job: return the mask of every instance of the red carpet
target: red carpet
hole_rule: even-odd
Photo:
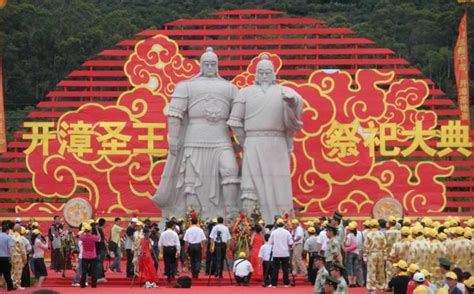
[[[297,286],[286,288],[281,284],[276,288],[264,288],[259,281],[253,281],[249,287],[238,287],[235,282],[231,285],[228,273],[226,271],[223,279],[219,280],[212,275],[209,286],[207,286],[208,281],[208,277],[201,273],[200,278],[193,281],[192,289],[177,289],[172,287],[176,281],[167,283],[161,272],[159,272],[157,282],[158,288],[152,289],[143,289],[144,280],[140,284],[136,278],[132,287],[132,280],[125,277],[125,273],[115,273],[107,272],[106,277],[108,281],[105,283],[98,283],[96,289],[92,289],[90,286],[84,289],[71,286],[73,276],[75,272],[71,270],[66,271],[66,277],[62,278],[62,273],[57,273],[48,269],[48,276],[43,285],[43,289],[49,289],[61,293],[109,293],[120,294],[125,293],[129,294],[134,293],[147,293],[151,291],[164,291],[176,294],[193,292],[197,294],[199,293],[212,294],[230,294],[237,293],[241,294],[245,290],[245,294],[268,293],[273,293],[277,294],[284,293],[313,293],[313,286],[306,282],[304,276],[298,276],[295,280]],[[365,288],[350,289],[350,293],[362,294],[367,292]],[[20,292],[24,293],[30,293],[34,291],[34,287]],[[122,269],[125,269],[125,263],[122,263]],[[191,275],[188,273],[183,273],[180,275]],[[280,278],[279,282],[282,283]]]

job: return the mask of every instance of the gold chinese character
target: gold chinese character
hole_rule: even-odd
[[[327,154],[331,157],[333,157],[336,155],[340,158],[342,158],[353,155],[356,156],[360,153],[357,149],[357,143],[359,143],[361,139],[358,137],[356,135],[358,129],[358,125],[354,124],[339,124],[338,122],[334,122],[329,129],[326,134],[327,139],[325,143],[328,147],[333,149]]]
[[[126,125],[126,122],[102,122],[98,125],[106,131],[106,134],[101,136],[97,137],[98,142],[102,142],[101,143],[103,149],[98,151],[98,155],[126,155],[131,154],[130,150],[119,149],[121,148],[125,148],[130,140],[132,136],[121,134]]]
[[[27,128],[31,128],[32,130],[31,134],[25,134],[21,137],[26,140],[31,140],[30,146],[25,150],[25,154],[30,154],[41,141],[42,147],[43,155],[45,156],[49,155],[49,140],[55,138],[54,134],[50,133],[49,129],[55,126],[53,122],[25,122],[24,125]]]
[[[135,128],[143,128],[147,129],[147,135],[138,135],[138,140],[147,142],[147,148],[137,148],[133,149],[133,154],[138,154],[142,153],[157,156],[162,156],[166,155],[166,149],[154,149],[154,141],[162,141],[165,137],[161,135],[155,135],[154,130],[158,128],[159,129],[163,129],[167,126],[163,123],[134,123],[133,126]]]
[[[368,128],[363,129],[363,130],[366,135],[368,134],[368,136],[363,135],[363,137],[366,137],[364,141],[364,146],[369,147],[369,156],[371,157],[375,157],[375,146],[379,146],[380,144],[380,140],[377,134],[378,129],[374,127],[374,123],[375,122],[371,121],[368,124]]]
[[[386,124],[381,124],[380,127],[380,154],[383,156],[397,156],[400,152],[400,148],[398,147],[394,147],[393,150],[387,150],[386,142],[391,141],[396,141],[397,139],[397,133],[396,124],[394,123],[388,123]]]
[[[416,121],[415,128],[412,130],[404,130],[401,135],[413,137],[411,145],[400,153],[405,157],[408,156],[413,152],[419,147],[426,153],[431,156],[435,156],[436,150],[428,146],[425,141],[425,138],[434,136],[437,132],[434,130],[422,130],[422,121]]]
[[[441,126],[441,131],[440,142],[437,143],[437,147],[446,148],[438,152],[438,156],[444,156],[452,152],[454,147],[462,154],[467,157],[472,153],[466,148],[471,148],[472,144],[469,140],[469,127],[466,125],[461,125],[461,121],[457,120],[455,121],[448,121],[448,125]]]
[[[61,130],[58,134],[62,137],[69,135],[69,142],[65,140],[62,142],[60,150],[60,154],[64,154],[64,149],[67,148],[67,152],[74,153],[82,157],[86,153],[92,153],[91,142],[91,137],[94,133],[92,129],[92,124],[86,123],[82,120],[75,123],[71,123],[70,125],[65,122],[61,123],[61,128],[68,131]]]

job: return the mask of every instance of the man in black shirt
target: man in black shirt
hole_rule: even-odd
[[[392,290],[394,294],[406,294],[409,281],[410,281],[410,277],[407,272],[408,266],[408,264],[403,260],[399,260],[398,262],[393,264],[394,268],[399,272],[389,281],[388,288]]]

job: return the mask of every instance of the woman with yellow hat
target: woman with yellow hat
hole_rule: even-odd
[[[39,289],[41,286],[45,279],[48,275],[46,266],[44,260],[44,253],[48,248],[48,240],[44,237],[39,229],[34,229],[32,232],[32,238],[33,250],[34,252],[33,257],[34,271],[35,277],[38,281],[36,285]]]

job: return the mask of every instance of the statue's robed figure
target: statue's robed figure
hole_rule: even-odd
[[[301,116],[303,107],[303,101],[300,95],[292,89],[275,83],[276,78],[273,63],[264,55],[257,65],[255,84],[240,90],[234,100],[234,104],[228,123],[234,132],[243,148],[243,156],[241,182],[241,198],[243,209],[250,213],[255,206],[259,207],[263,217],[267,223],[272,223],[274,215],[280,215],[284,212],[291,213],[293,208],[291,178],[290,173],[290,154],[293,149],[293,138],[296,132],[302,128]]]

